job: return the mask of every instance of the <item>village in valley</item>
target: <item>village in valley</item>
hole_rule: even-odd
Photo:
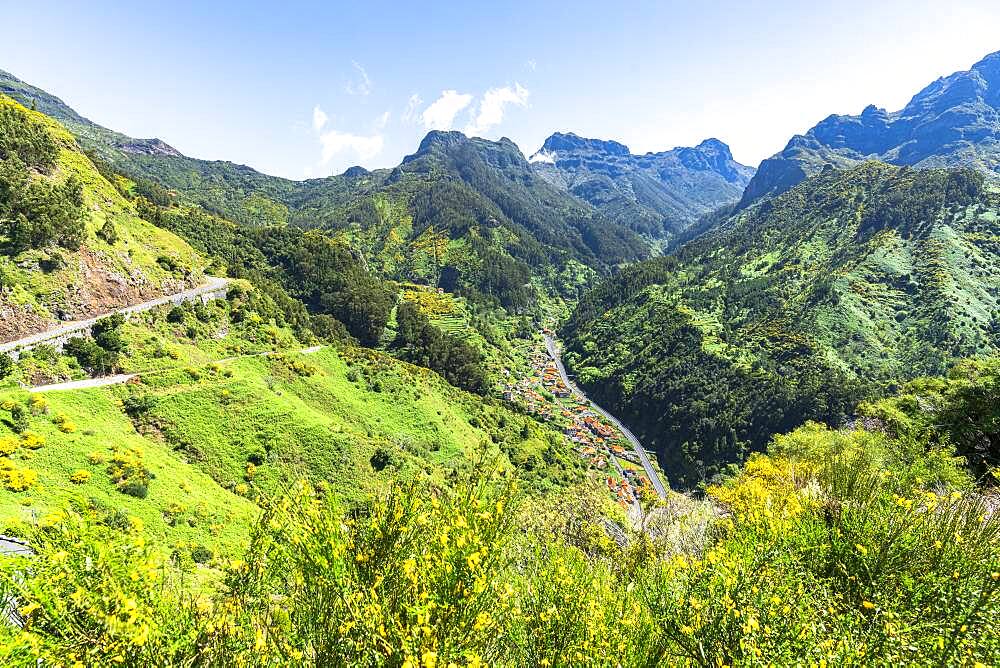
[[[625,508],[633,507],[641,498],[644,491],[654,493],[637,455],[617,428],[606,421],[600,414],[593,410],[589,401],[564,383],[553,360],[543,346],[533,345],[527,354],[528,374],[518,378],[508,374],[503,388],[505,400],[519,404],[541,419],[561,427],[565,436],[580,456],[588,461],[593,469],[603,474],[610,493]]]
[[[565,384],[541,337],[515,338],[507,356],[489,361],[500,383],[500,388],[506,401],[520,406],[528,412],[560,429],[579,456],[586,460],[591,469],[603,477],[611,496],[624,508],[635,511],[644,494],[656,494],[634,449],[618,428],[606,420],[583,395]],[[471,326],[471,314],[463,299],[447,294],[443,290],[415,284],[404,284],[403,298],[416,304],[443,332],[464,334],[479,347],[488,349],[475,327]],[[545,328],[542,335],[553,335],[552,329]]]

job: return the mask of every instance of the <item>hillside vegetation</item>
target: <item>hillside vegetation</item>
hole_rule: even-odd
[[[950,449],[931,440],[862,430],[835,431],[813,422],[772,441],[766,455],[756,454],[736,475],[707,490],[713,504],[726,512],[704,518],[697,508],[674,499],[654,531],[610,538],[583,505],[563,504],[559,532],[524,499],[511,479],[461,476],[447,487],[393,486],[375,496],[375,502],[350,509],[321,490],[301,483],[267,507],[252,533],[243,558],[223,563],[222,580],[193,597],[183,564],[138,539],[134,528],[112,529],[78,513],[47,521],[31,535],[37,551],[28,568],[23,558],[5,559],[2,583],[17,595],[27,623],[24,633],[2,627],[4,660],[9,665],[35,665],[36,659],[139,665],[155,662],[208,665],[624,665],[755,665],[761,662],[891,666],[904,664],[990,665],[1000,654],[995,617],[1000,611],[1000,518],[971,483]]]
[[[596,397],[617,411],[656,449],[668,474],[682,484],[693,485],[767,442],[770,434],[792,428],[808,418],[838,423],[849,416],[857,400],[920,374],[942,374],[955,358],[997,351],[1000,329],[1000,237],[996,236],[1000,197],[975,171],[909,170],[871,162],[846,171],[828,170],[780,196],[721,222],[670,257],[630,267],[582,299],[565,328],[571,366]]]
[[[193,249],[177,237],[141,219],[134,208],[97,170],[66,130],[56,122],[0,94],[0,342],[45,329],[62,319],[81,319],[159,295],[177,292],[200,283],[204,263]]]
[[[530,163],[513,142],[434,131],[398,167],[293,183],[243,166],[188,158],[160,140],[131,138],[90,122],[47,93],[0,71],[0,341],[225,276],[218,298],[106,316],[58,346],[42,344],[0,363],[0,666],[391,666],[397,668],[509,666],[987,666],[1000,664],[1000,192],[992,179],[995,55],[968,72],[936,83],[899,114],[833,119],[808,136],[808,167],[767,163],[739,208],[731,204],[750,174],[719,141],[637,157],[619,144],[556,134]],[[573,379],[635,431],[674,487],[659,496],[640,474],[644,459],[562,375],[545,348],[557,327]],[[978,169],[919,169],[863,160],[869,154],[920,168],[969,163]]]
[[[536,278],[542,291],[576,298],[590,279],[621,263],[647,257],[650,249],[636,234],[535,173],[516,145],[506,139],[494,142],[450,132],[429,132],[416,151],[395,168],[370,171],[358,167],[328,178],[297,182],[262,174],[244,165],[188,158],[158,140],[132,139],[83,118],[58,98],[0,70],[0,90],[66,124],[93,155],[137,183],[142,194],[158,191],[175,203],[198,208],[246,227],[293,225],[309,229],[320,228],[346,241],[362,254],[370,269],[382,278],[439,286],[515,310],[528,310],[536,302],[536,288],[525,285]]]
[[[544,495],[574,485],[589,484],[584,462],[568,449],[561,434],[499,404],[456,389],[435,374],[369,349],[348,346],[303,350],[314,341],[299,341],[291,330],[265,318],[270,302],[238,285],[227,300],[139,313],[116,330],[122,346],[113,370],[140,374],[134,382],[112,387],[33,394],[13,387],[13,379],[80,377],[80,361],[41,348],[24,357],[0,394],[0,443],[4,485],[0,492],[1,533],[21,534],[38,519],[73,508],[106,522],[139,518],[147,536],[168,547],[190,544],[232,556],[246,539],[256,502],[278,497],[295,481],[304,478],[346,504],[362,503],[385,482],[415,480],[439,486],[478,467],[488,471],[518,470],[532,495]]]

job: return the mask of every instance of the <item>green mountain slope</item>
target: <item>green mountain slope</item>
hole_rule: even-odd
[[[680,249],[675,256],[631,267],[583,299],[565,328],[571,364],[579,378],[655,447],[667,473],[689,485],[741,456],[748,447],[761,447],[770,435],[809,419],[841,420],[849,412],[855,399],[916,375],[942,373],[953,358],[1000,351],[1000,195],[977,171],[913,170],[869,162],[847,171],[826,170],[782,195],[728,219]]]
[[[604,217],[590,206],[536,175],[515,145],[506,138],[497,142],[468,138],[456,132],[430,132],[413,155],[408,156],[396,169],[369,171],[354,167],[341,175],[299,182],[264,175],[244,165],[188,158],[160,141],[133,139],[90,122],[54,96],[0,71],[0,90],[62,121],[86,148],[120,172],[141,183],[152,182],[172,191],[180,201],[248,226],[291,224],[340,232],[359,248],[367,248],[386,278],[417,281],[462,288],[520,306],[534,301],[530,294],[513,290],[532,276],[542,278],[550,289],[558,287],[572,294],[583,279],[619,263],[648,257],[648,245],[625,227]]]
[[[204,546],[143,540],[130,520],[110,520],[86,510],[59,518],[47,517],[29,534],[33,555],[0,559],[0,583],[18,602],[25,628],[0,625],[0,657],[5,665],[22,667],[78,661],[86,665],[414,665],[560,665],[569,656],[573,665],[758,665],[764,656],[782,666],[812,661],[828,665],[991,665],[1000,654],[998,574],[1000,518],[995,511],[995,492],[976,488],[950,444],[965,442],[971,422],[995,437],[997,360],[957,367],[948,380],[924,379],[893,400],[870,406],[870,427],[836,430],[814,422],[780,436],[698,501],[676,494],[638,532],[595,518],[595,506],[586,493],[567,494],[549,509],[524,501],[509,480],[456,478],[453,486],[407,485],[390,488],[367,504],[342,503],[321,486],[295,485],[253,523],[244,551],[212,558]],[[934,402],[924,416],[913,415],[915,399]],[[977,411],[984,397],[993,401],[992,416]],[[175,519],[191,518],[179,496]]]
[[[82,116],[58,97],[19,79],[10,73],[0,70],[0,92],[60,122],[76,136],[81,146],[130,176],[143,177],[184,193],[190,202],[202,205],[210,211],[222,213],[239,222],[260,223],[284,222],[288,215],[274,199],[268,200],[265,194],[275,198],[291,191],[295,182],[262,174],[250,168],[229,162],[200,160],[186,157],[159,139],[136,139],[103,127]]]
[[[967,71],[957,72],[932,83],[916,94],[902,110],[889,113],[870,104],[859,116],[831,115],[804,134],[793,137],[783,151],[763,162],[748,186],[741,202],[742,207],[761,197],[781,193],[829,164],[841,169],[867,159],[876,159],[893,164],[928,168],[937,167],[970,166],[995,176],[1000,175],[1000,51],[987,56]]]
[[[5,95],[0,95],[0,300],[0,341],[8,341],[49,327],[61,320],[85,318],[136,302],[192,287],[202,282],[204,261],[181,239],[139,218],[136,209],[96,168],[66,129],[43,114],[28,110]]]
[[[133,382],[109,387],[55,391],[32,395],[6,378],[0,385],[0,533],[15,532],[50,513],[76,507],[108,522],[114,516],[140,518],[146,534],[164,545],[200,545],[234,555],[260,509],[253,502],[277,497],[298,479],[310,480],[347,505],[363,502],[386,483],[419,480],[443,488],[454,475],[472,476],[472,471],[516,471],[529,492],[537,497],[589,481],[585,461],[571,451],[561,433],[494,401],[456,389],[434,373],[372,350],[349,346],[302,350],[313,341],[298,341],[291,329],[269,322],[260,296],[244,285],[225,300],[178,308],[164,307],[135,316],[120,329],[125,348],[120,368],[139,375]],[[48,350],[21,359],[17,379],[79,368],[75,362]],[[111,471],[116,462],[127,462],[134,480],[145,469],[144,484],[128,488]]]
[[[582,138],[572,133],[557,133],[547,138],[542,147],[530,160],[535,171],[554,184],[564,188],[581,199],[590,203],[618,225],[656,239],[670,238],[706,214],[738,201],[755,170],[735,162],[727,145],[716,139],[707,139],[696,147],[680,147],[667,151],[634,156],[626,146],[616,142]]]
[[[633,233],[612,224],[588,206],[538,177],[515,145],[506,138],[496,142],[467,137],[457,132],[430,132],[415,153],[406,157],[398,168],[368,172],[359,168],[321,182],[306,182],[294,206],[304,221],[340,234],[365,253],[371,266],[390,278],[440,285],[449,291],[459,289],[496,298],[506,307],[522,308],[534,300],[522,287],[533,277],[539,277],[547,287],[572,294],[581,280],[618,264],[648,256],[648,246]]]

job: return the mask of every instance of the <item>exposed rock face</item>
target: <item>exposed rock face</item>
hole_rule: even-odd
[[[531,157],[532,167],[543,177],[596,207],[621,225],[655,238],[668,238],[681,231],[704,214],[737,200],[755,171],[735,161],[727,145],[717,139],[707,139],[696,147],[683,147],[658,153],[632,154],[628,147],[618,142],[580,137],[572,133],[555,133],[547,139],[540,150]]]
[[[159,139],[146,139],[142,140],[136,140],[118,145],[123,152],[140,155],[161,156],[183,157],[182,154],[171,146]]]
[[[968,70],[938,79],[916,94],[902,110],[891,113],[869,104],[859,116],[831,115],[803,135],[794,136],[783,151],[764,161],[747,188],[741,201],[742,207],[761,197],[780,194],[828,165],[846,167],[867,159],[878,159],[892,164],[922,167],[969,166],[1000,176],[1000,51],[988,56]]]
[[[343,172],[343,176],[349,178],[359,178],[371,175],[370,174],[369,170],[365,169],[364,167],[358,166],[352,166]]]

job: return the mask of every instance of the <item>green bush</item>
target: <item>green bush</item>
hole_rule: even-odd
[[[143,500],[148,494],[148,488],[153,477],[151,473],[145,466],[141,452],[137,450],[126,450],[118,449],[113,454],[108,466],[107,471],[112,481],[120,492]]]
[[[12,358],[7,353],[0,353],[0,380],[10,377],[16,371],[16,365]]]
[[[202,545],[198,545],[191,550],[191,558],[195,563],[204,564],[212,560],[214,554],[211,550]]]
[[[11,415],[12,427],[15,432],[19,434],[22,434],[28,430],[30,426],[30,414],[26,407],[20,404],[15,404],[11,409]]]
[[[381,471],[390,466],[395,467],[399,467],[399,457],[395,450],[380,446],[378,446],[370,459],[370,464],[375,471]]]
[[[97,232],[97,236],[110,245],[117,244],[120,238],[118,231],[112,220],[108,219]]]

